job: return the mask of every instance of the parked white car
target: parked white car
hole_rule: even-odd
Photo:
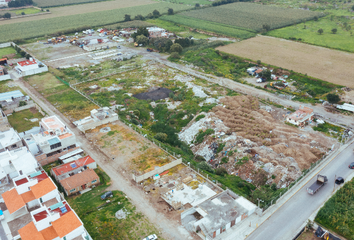
[[[142,240],[157,240],[158,239],[156,235],[157,234],[153,234],[151,235],[150,235],[147,237]]]

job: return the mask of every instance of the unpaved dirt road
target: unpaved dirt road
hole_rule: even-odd
[[[161,213],[157,212],[155,208],[150,203],[146,198],[144,192],[139,189],[131,179],[124,177],[119,168],[113,167],[113,160],[105,156],[95,145],[88,141],[84,134],[78,129],[61,113],[49,102],[44,98],[33,88],[26,82],[21,80],[16,80],[16,82],[48,115],[57,115],[76,135],[77,144],[89,155],[93,158],[104,171],[110,176],[112,184],[109,188],[122,191],[127,195],[131,202],[135,205],[137,210],[143,213],[160,231],[163,238],[168,239],[181,239],[185,240],[190,239],[195,239],[181,225],[178,221],[174,221],[166,218],[166,216]]]

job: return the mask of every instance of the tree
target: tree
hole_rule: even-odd
[[[340,99],[339,95],[335,94],[331,94],[331,93],[326,96],[327,97],[327,101],[330,103],[337,103],[341,100]]]
[[[171,8],[169,8],[168,11],[168,15],[173,15],[174,13],[173,9]]]
[[[177,52],[172,52],[170,56],[170,58],[175,59],[179,59],[180,57],[179,53]]]
[[[257,60],[257,65],[261,65],[261,60]]]
[[[10,19],[11,18],[11,14],[10,13],[6,13],[3,15],[3,19],[4,18]]]
[[[319,30],[318,28],[318,33],[321,35],[323,33],[323,29],[321,27]]]
[[[142,44],[144,46],[148,44],[148,39],[147,37],[143,35],[140,35],[136,37],[136,41],[139,45]]]
[[[153,137],[156,139],[162,142],[166,142],[167,138],[167,134],[165,133],[160,133],[162,132],[158,133]]]
[[[264,32],[268,32],[270,29],[270,25],[266,24],[263,24],[262,28]]]
[[[197,2],[195,5],[195,8],[199,8],[200,6],[199,2],[198,4]]]
[[[314,19],[314,21],[318,21],[318,16],[315,16]]]
[[[226,169],[224,168],[220,168],[216,169],[215,173],[218,175],[223,176],[228,174]]]
[[[25,57],[27,58],[25,59],[30,59],[32,56],[31,55],[27,53]]]
[[[174,43],[170,48],[170,51],[173,52],[181,53],[183,51],[183,47],[179,44],[178,43]]]
[[[171,40],[167,38],[153,38],[151,39],[150,40],[150,44],[154,46],[154,47],[160,51],[165,52],[170,50],[170,48],[172,45],[173,44]]]
[[[202,170],[204,170],[208,172],[213,173],[214,171],[212,167],[207,163],[206,162],[202,162],[200,163],[196,166]]]
[[[137,20],[141,20],[142,21],[146,19],[140,14],[134,17],[136,18],[133,19]]]
[[[354,4],[351,8],[354,12]]]
[[[265,70],[260,73],[261,77],[263,77],[267,80],[271,80],[271,74],[270,70],[266,69],[268,70]]]
[[[25,101],[20,101],[19,103],[19,107],[27,105],[27,102]]]
[[[135,41],[137,37],[137,36],[144,35],[145,37],[149,37],[149,33],[146,27],[140,27],[138,28],[136,33],[132,34],[132,39],[133,37]]]
[[[160,14],[158,10],[154,10],[153,12],[153,16],[154,18],[158,18],[160,15]]]
[[[331,30],[333,34],[336,34],[337,30],[338,29],[334,28]]]
[[[25,15],[25,12],[21,12],[21,15]]]
[[[126,13],[124,17],[124,21],[128,22],[126,21],[131,21],[131,16],[127,14]]]

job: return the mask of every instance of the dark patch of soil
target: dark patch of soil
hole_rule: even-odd
[[[157,100],[168,98],[170,93],[172,93],[174,92],[166,88],[162,88],[158,87],[160,88],[155,88],[151,89],[147,92],[136,94],[132,96],[138,99],[145,100],[152,100],[156,101]]]

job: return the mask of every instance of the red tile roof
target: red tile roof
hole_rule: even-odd
[[[28,191],[20,195],[24,201],[26,203],[30,202],[36,199],[35,196],[34,196],[32,191]]]
[[[68,163],[52,168],[53,172],[56,176],[60,176],[60,175],[64,174],[73,170],[95,162],[90,156],[86,156],[86,157],[81,158],[72,162]],[[76,167],[72,167],[74,163]]]
[[[35,196],[37,200],[38,199],[56,189],[56,187],[55,185],[50,178],[46,178],[46,179],[42,181],[31,187],[30,188],[33,193],[34,197]]]
[[[65,189],[68,191],[74,188],[76,188],[85,184],[89,183],[94,180],[97,180],[97,184],[99,181],[99,177],[95,172],[93,169],[89,169],[74,175],[68,178],[61,180],[60,183],[63,187]]]
[[[27,66],[31,65],[36,64],[36,60],[34,58],[33,61],[27,60],[18,62],[19,65],[23,67],[23,66]]]
[[[57,220],[52,222],[52,225],[55,230],[60,238],[62,238],[68,234],[81,226],[82,226],[82,224],[80,220],[78,218],[73,211],[71,211],[61,217]]]
[[[38,182],[40,182],[50,177],[46,174],[46,172],[42,170],[42,174],[38,175],[34,177],[31,177],[38,180]]]
[[[32,222],[31,222],[22,228],[18,230],[18,231],[20,235],[22,240],[46,240],[40,232],[39,233],[34,223]]]
[[[21,208],[25,206],[25,203],[21,196],[18,193],[15,187],[12,189],[2,194],[2,198],[3,198],[7,208],[11,214],[15,212]]]
[[[54,226],[50,226],[50,227],[43,229],[45,230],[40,231],[40,232],[44,238],[46,240],[52,240],[58,237],[58,235],[54,228],[52,227]]]

